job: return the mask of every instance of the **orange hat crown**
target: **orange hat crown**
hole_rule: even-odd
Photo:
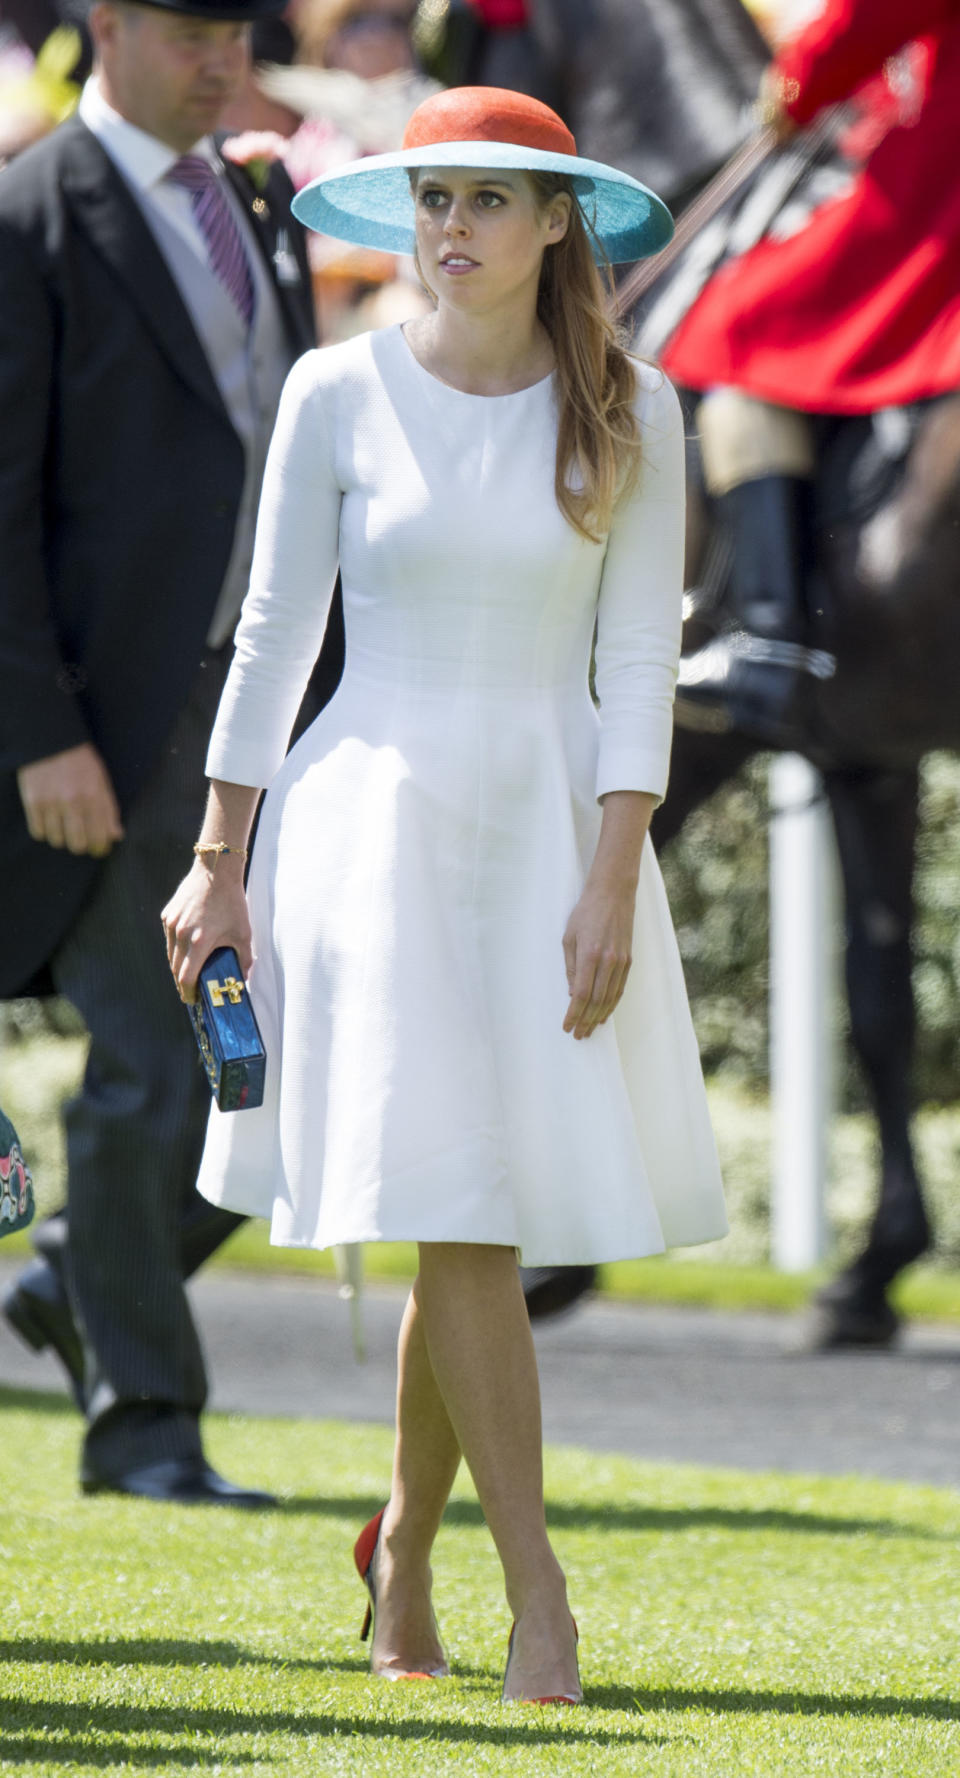
[[[403,150],[421,149],[442,143],[487,141],[510,144],[557,154],[577,156],[575,138],[557,113],[541,102],[522,93],[490,87],[458,87],[437,93],[422,103],[411,115],[403,139]]]

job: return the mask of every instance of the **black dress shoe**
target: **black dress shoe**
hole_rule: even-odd
[[[221,1476],[201,1456],[163,1460],[112,1477],[100,1475],[86,1467],[80,1475],[83,1494],[112,1493],[182,1505],[219,1505],[250,1510],[276,1506],[276,1498],[268,1493],[235,1485]]]
[[[6,1320],[19,1336],[37,1352],[51,1347],[65,1368],[76,1404],[82,1412],[84,1408],[84,1367],[82,1347],[65,1287],[55,1266],[47,1258],[40,1257],[30,1262],[4,1295],[0,1308]]]
[[[549,1318],[571,1309],[587,1293],[596,1285],[597,1269],[592,1266],[577,1266],[530,1268],[520,1266],[519,1272],[528,1314],[531,1321]]]

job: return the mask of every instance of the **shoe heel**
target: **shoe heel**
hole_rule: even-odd
[[[356,1540],[353,1551],[355,1564],[359,1575],[367,1589],[369,1597],[360,1632],[360,1641],[366,1641],[371,1631],[375,1606],[375,1589],[372,1574],[372,1567],[380,1533],[385,1508],[382,1508],[365,1526]]]

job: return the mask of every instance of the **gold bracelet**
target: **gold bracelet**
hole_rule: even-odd
[[[247,848],[234,847],[222,841],[205,843],[194,843],[193,850],[196,856],[202,858],[208,855],[213,855],[216,859],[225,854],[239,856],[242,860],[246,861],[248,854]]]

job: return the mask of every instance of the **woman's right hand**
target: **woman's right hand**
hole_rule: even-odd
[[[253,960],[252,933],[242,873],[242,860],[222,854],[212,867],[198,858],[163,910],[161,916],[166,938],[168,960],[180,996],[187,1003],[196,1002],[198,973],[213,950],[221,945],[235,948],[243,975],[248,976]]]

